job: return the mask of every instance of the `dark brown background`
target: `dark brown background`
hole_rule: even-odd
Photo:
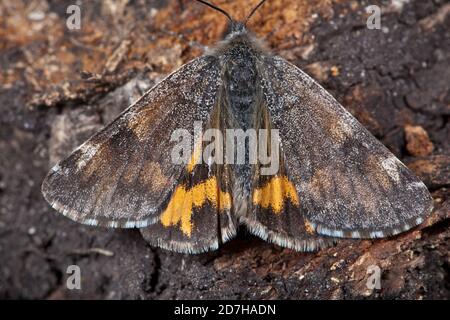
[[[47,205],[40,193],[40,184],[50,166],[67,154],[74,147],[111,120],[131,102],[170,71],[202,53],[201,45],[211,45],[218,40],[225,27],[225,17],[191,1],[113,0],[82,1],[82,29],[70,32],[65,25],[66,9],[73,1],[48,0],[30,1],[2,0],[0,6],[0,298],[150,298],[241,298],[250,299],[291,298],[396,298],[429,299],[450,297],[449,216],[450,147],[449,143],[450,83],[450,5],[448,1],[393,1],[271,0],[252,18],[251,27],[259,36],[264,37],[272,50],[301,67],[315,78],[401,159],[408,164],[427,185],[434,196],[436,210],[423,226],[388,240],[366,241],[343,241],[335,247],[315,254],[299,253],[268,244],[240,230],[239,236],[216,252],[195,256],[177,254],[149,247],[135,230],[109,230],[79,225],[58,214]],[[365,6],[376,3],[382,7],[382,30],[367,30]],[[82,275],[82,291],[66,290],[66,267],[72,264],[80,265]],[[215,1],[240,19],[257,1],[231,1]],[[367,290],[367,267],[376,264],[382,269],[381,290]]]

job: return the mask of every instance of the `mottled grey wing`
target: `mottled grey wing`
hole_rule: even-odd
[[[194,121],[201,121],[206,124],[216,99],[217,89],[220,83],[219,68],[217,61],[214,57],[206,56],[194,60],[179,69],[149,91],[103,130],[96,134],[51,170],[42,185],[42,191],[45,198],[54,208],[73,220],[87,224],[114,227],[144,227],[157,221],[162,207],[166,204],[186,164],[174,164],[171,158],[172,147],[180,141],[171,141],[172,132],[177,129],[186,129],[193,135]]]
[[[432,199],[425,185],[416,177],[381,143],[374,137],[322,87],[297,67],[278,57],[267,57],[261,67],[262,73],[264,94],[274,128],[279,129],[286,168],[290,180],[294,183],[300,199],[301,211],[309,220],[314,229],[320,234],[339,237],[370,238],[382,237],[399,233],[421,223],[432,209]]]

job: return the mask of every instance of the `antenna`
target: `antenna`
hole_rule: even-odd
[[[224,10],[206,1],[202,0],[195,0],[215,10],[220,12],[224,15],[231,21],[233,21],[232,17]]]
[[[249,20],[255,13],[266,1],[267,0],[262,0],[251,12],[246,19],[244,23],[245,26]]]

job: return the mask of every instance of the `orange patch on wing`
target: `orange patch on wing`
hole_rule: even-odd
[[[270,206],[276,214],[280,214],[283,210],[285,201],[289,199],[293,205],[298,206],[299,204],[299,199],[294,185],[290,182],[286,176],[274,176],[264,187],[256,189],[253,194],[253,204],[261,206],[263,208],[268,209]]]
[[[212,177],[207,180],[194,186],[188,190],[182,185],[177,187],[166,209],[162,214],[160,220],[163,226],[166,227],[174,226],[180,224],[181,231],[187,236],[191,236],[193,224],[192,219],[193,209],[201,207],[208,201],[215,207],[222,211],[231,209],[231,205],[232,201],[229,193],[220,190],[215,177]]]

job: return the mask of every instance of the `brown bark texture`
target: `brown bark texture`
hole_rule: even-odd
[[[236,238],[214,252],[197,255],[179,254],[148,246],[137,230],[114,230],[90,227],[72,222],[50,208],[41,195],[40,185],[49,168],[92,134],[108,123],[144,92],[177,67],[197,56],[220,39],[226,27],[226,19],[218,13],[193,1],[131,0],[80,1],[81,29],[71,30],[67,27],[67,8],[76,2],[69,0],[1,0],[0,5],[0,298],[53,299],[235,299],[448,299],[450,295],[450,122],[450,3],[444,0],[420,1],[269,0],[251,20],[250,28],[265,41],[270,49],[305,70],[337,98],[350,112],[423,180],[433,195],[435,207],[433,214],[419,227],[389,239],[356,241],[343,239],[334,247],[314,253],[300,253],[261,241],[242,229]],[[214,1],[237,18],[243,18],[258,1],[218,0]],[[68,265],[79,265],[81,272],[81,290],[68,290],[66,285]],[[381,29],[368,29],[366,7],[375,4],[381,8]],[[374,265],[380,269],[380,290],[367,285]]]

